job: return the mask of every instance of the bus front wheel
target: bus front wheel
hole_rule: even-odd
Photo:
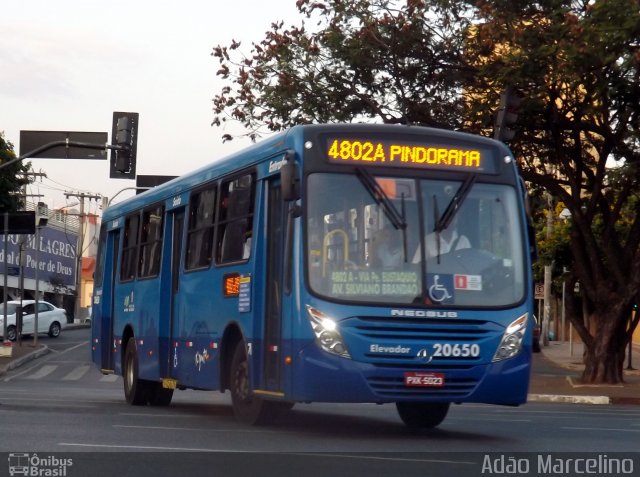
[[[411,429],[427,429],[436,427],[444,420],[450,407],[450,403],[425,403],[397,402],[396,407],[399,415],[403,422]]]
[[[231,374],[230,387],[233,411],[235,416],[238,421],[244,424],[255,425],[263,425],[271,423],[276,418],[287,408],[287,403],[265,400],[253,393],[251,389],[248,359],[244,342],[240,341],[236,346],[231,365]]]

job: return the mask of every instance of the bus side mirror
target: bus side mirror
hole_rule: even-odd
[[[293,151],[288,151],[285,155],[286,163],[280,168],[281,182],[281,191],[283,200],[288,202],[300,199],[299,181],[298,168],[293,159],[294,155]]]

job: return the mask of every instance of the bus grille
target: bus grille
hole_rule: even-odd
[[[462,319],[397,319],[366,317],[358,317],[343,321],[343,332],[349,335],[353,343],[363,344],[365,348],[361,357],[376,367],[390,369],[404,369],[415,368],[419,370],[429,370],[436,367],[448,370],[465,371],[484,362],[493,355],[493,350],[487,353],[486,343],[498,340],[504,330],[497,324],[486,320]],[[416,354],[423,347],[432,354],[434,343],[453,343],[483,346],[483,352],[476,356],[433,356],[426,362],[421,361]],[[371,353],[368,346],[373,343],[382,343],[393,346],[409,346],[413,352],[405,354],[397,353]]]
[[[348,327],[362,337],[368,339],[391,339],[395,341],[414,341],[418,340],[439,341],[449,341],[454,340],[460,342],[464,341],[471,343],[478,341],[502,331],[498,326],[493,323],[484,320],[436,319],[394,320],[375,318],[356,318]]]

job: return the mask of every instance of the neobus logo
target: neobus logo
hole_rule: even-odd
[[[457,318],[459,313],[452,311],[445,311],[423,310],[413,310],[391,309],[391,316],[398,317],[408,317],[431,318]]]
[[[269,173],[275,172],[281,169],[286,163],[286,158],[284,158],[278,161],[270,161],[269,166]]]

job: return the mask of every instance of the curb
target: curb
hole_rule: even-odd
[[[527,398],[527,402],[567,403],[582,404],[605,405],[613,404],[612,399],[607,396],[590,396],[568,395],[533,394],[529,394]]]
[[[45,345],[40,349],[36,350],[8,363],[5,367],[0,367],[0,376],[4,375],[8,371],[16,368],[28,362],[36,359],[40,357],[49,353],[50,349]]]

